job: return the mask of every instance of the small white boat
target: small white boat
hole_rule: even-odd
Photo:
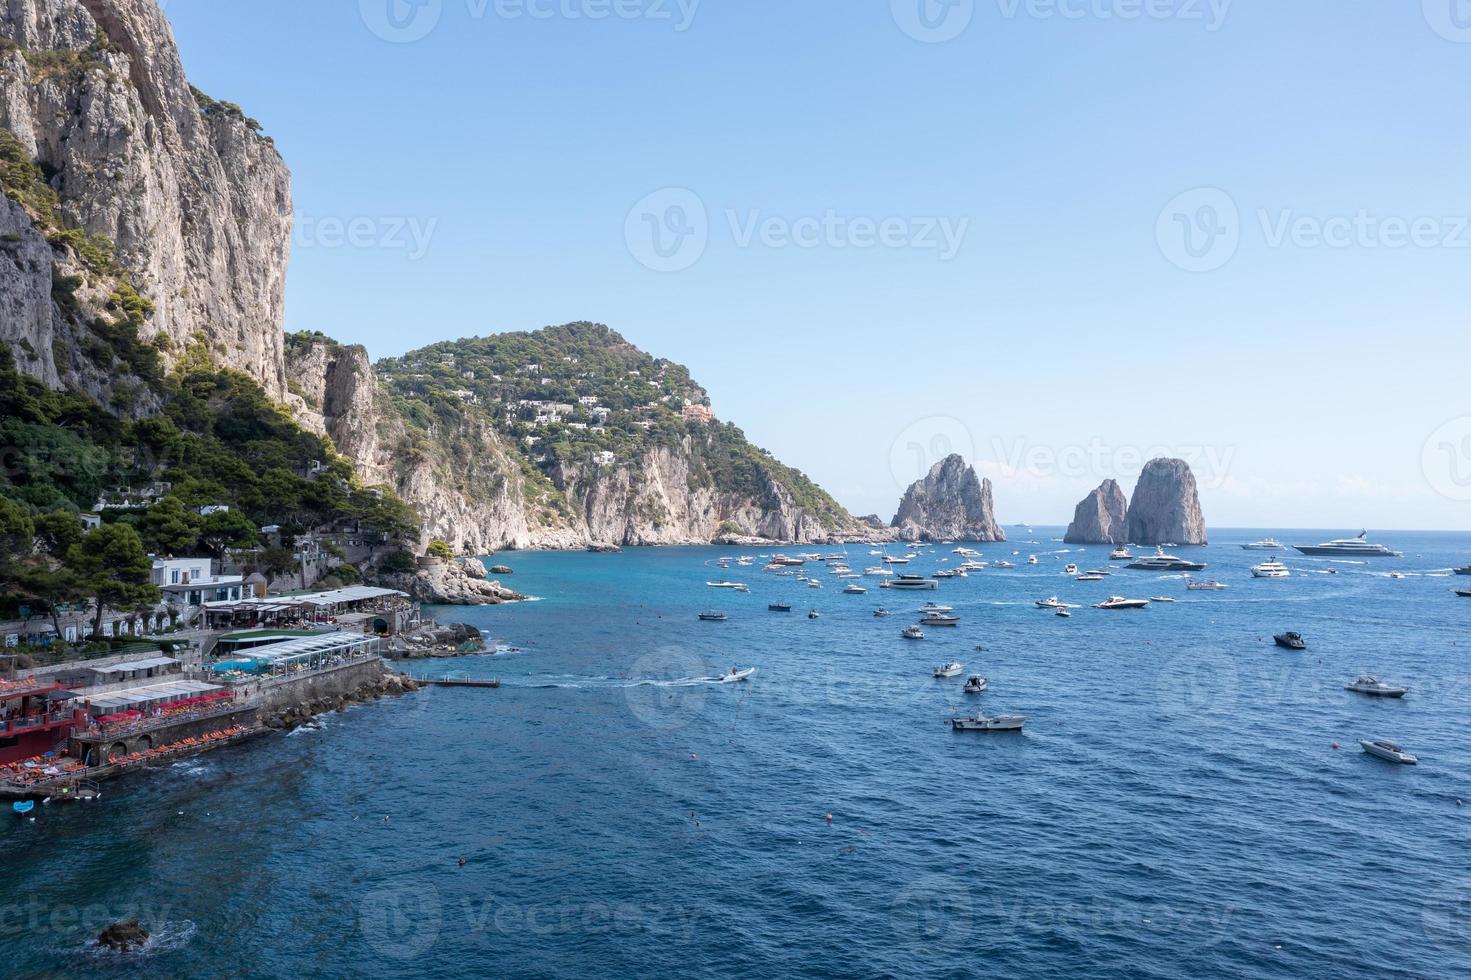
[[[912,625],[905,628],[902,633],[903,638],[911,640],[921,640],[925,639],[925,634],[919,625]]]
[[[1000,569],[1014,569],[1016,566],[1012,563],[1003,559],[995,562],[993,567]]]
[[[950,723],[956,732],[968,731],[1005,732],[1022,731],[1026,716],[1016,715],[986,716],[979,713],[973,717],[953,718]]]
[[[920,607],[918,611],[922,614],[939,613],[950,613],[954,611],[951,606],[929,602]]]
[[[820,581],[816,579],[809,579],[807,583],[809,588],[820,589],[823,587]]]
[[[927,579],[922,576],[916,575],[901,574],[892,579],[887,580],[883,583],[883,587],[900,590],[919,591],[933,591],[938,589],[938,582],[932,579]]]
[[[934,627],[958,627],[960,621],[958,617],[945,613],[931,613],[924,616],[921,621],[921,626]]]
[[[1076,576],[1076,581],[1083,582],[1097,582],[1105,580],[1105,576],[1091,573]]]
[[[864,575],[874,577],[878,577],[887,578],[892,577],[894,573],[885,568],[876,566],[865,568]]]
[[[943,679],[955,677],[961,675],[965,669],[963,664],[953,661],[937,667],[934,671],[934,677],[937,679]]]
[[[1133,560],[1134,556],[1130,552],[1127,546],[1121,545],[1112,551],[1109,557],[1109,561]]]
[[[1036,607],[1043,609],[1066,609],[1077,608],[1063,602],[1058,597],[1054,596],[1044,600],[1040,600],[1035,603]]]
[[[1077,565],[1074,563],[1068,563],[1064,569],[1064,573],[1070,575],[1077,575],[1079,570]]]
[[[1069,618],[1073,615],[1070,610],[1066,608],[1060,608],[1056,611],[1055,615],[1060,618]]]
[[[1372,675],[1366,674],[1358,677],[1354,682],[1345,686],[1345,690],[1374,697],[1401,698],[1410,690],[1406,687],[1389,684]]]
[[[743,682],[748,681],[756,672],[756,668],[737,669],[733,667],[731,671],[724,675],[720,679],[720,683],[725,684]]]
[[[881,608],[879,609],[875,609],[873,614],[875,618],[887,618],[892,614],[886,609]]]
[[[1222,591],[1228,589],[1227,585],[1216,580],[1212,579],[1204,582],[1198,582],[1192,581],[1188,583],[1187,588],[1190,591]]]
[[[867,589],[855,584],[850,584],[843,590],[844,594],[859,595],[866,594]]]
[[[724,612],[716,611],[706,611],[698,614],[698,620],[708,622],[723,622],[727,621],[728,617]]]
[[[987,690],[989,685],[987,679],[977,675],[969,678],[966,682],[964,688],[964,693],[971,694],[976,694],[983,693]]]
[[[1159,596],[1151,597],[1150,601],[1154,603],[1167,603],[1165,604],[1175,603],[1177,600],[1171,597]]]
[[[810,610],[808,616],[809,620],[815,620],[820,618],[820,614],[818,610],[814,608],[815,609]]]
[[[742,583],[724,581],[720,582],[706,582],[708,588],[727,589],[741,591],[748,591],[748,587]]]
[[[1272,579],[1290,577],[1290,570],[1275,558],[1251,568],[1252,577]]]
[[[1039,564],[1039,561],[1036,555],[1029,555],[1026,563],[1030,566],[1035,566]]]
[[[1384,760],[1402,764],[1413,765],[1418,763],[1417,757],[1405,751],[1396,743],[1386,740],[1361,740],[1360,743],[1365,752]]]
[[[1115,596],[1095,605],[1094,608],[1105,610],[1130,610],[1146,608],[1150,604],[1148,600],[1127,598]]]
[[[1278,541],[1274,538],[1270,537],[1266,539],[1242,545],[1243,550],[1275,551],[1279,553],[1287,550],[1287,546]]]

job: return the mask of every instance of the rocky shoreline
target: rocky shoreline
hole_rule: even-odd
[[[290,731],[310,722],[317,716],[343,710],[355,704],[367,704],[385,697],[399,696],[419,690],[422,686],[409,677],[385,668],[383,675],[377,682],[364,685],[346,694],[303,701],[269,713],[262,712],[258,718],[258,725],[273,731]]]
[[[398,660],[445,659],[488,653],[482,632],[476,627],[466,624],[436,625],[396,638],[390,646],[389,656]],[[474,643],[474,650],[468,647]]]

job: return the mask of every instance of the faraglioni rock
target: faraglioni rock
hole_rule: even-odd
[[[989,479],[981,480],[975,470],[958,455],[951,455],[934,466],[925,478],[909,488],[892,523],[902,540],[913,541],[935,540],[1004,541],[1005,536],[994,515],[993,487]]]
[[[1169,544],[1184,546],[1207,544],[1207,532],[1199,501],[1196,481],[1187,463],[1178,459],[1157,459],[1148,463],[1141,473],[1128,510],[1127,541],[1146,546]]]
[[[1123,492],[1115,480],[1109,478],[1077,505],[1074,518],[1068,529],[1064,541],[1071,544],[1124,544],[1128,539],[1128,502]]]

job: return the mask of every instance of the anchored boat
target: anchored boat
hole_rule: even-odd
[[[986,716],[978,713],[972,717],[953,718],[950,723],[955,731],[1013,732],[1022,730],[1026,716],[1016,715]]]

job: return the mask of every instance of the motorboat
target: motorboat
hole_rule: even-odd
[[[1418,763],[1417,757],[1405,751],[1396,743],[1386,740],[1361,740],[1360,743],[1365,752],[1384,760],[1402,764],[1413,765]]]
[[[1077,565],[1074,563],[1068,563],[1064,569],[1064,573],[1070,575],[1077,575],[1079,570]]]
[[[938,679],[945,679],[955,677],[961,675],[964,670],[964,665],[958,662],[952,661],[938,667],[934,670],[934,677]]]
[[[1216,580],[1212,579],[1207,581],[1197,582],[1193,581],[1187,584],[1188,591],[1222,591],[1228,589],[1229,586]]]
[[[1315,556],[1387,557],[1403,557],[1401,553],[1379,544],[1374,544],[1367,541],[1367,531],[1363,531],[1356,538],[1338,539],[1315,545],[1292,546],[1303,555]]]
[[[963,569],[957,568],[958,569],[937,571],[932,575],[936,579],[940,579],[961,578],[968,577],[967,571]]]
[[[1014,569],[1016,566],[1012,563],[1003,559],[995,562],[993,567],[1000,569]]]
[[[972,717],[953,718],[950,723],[956,732],[1014,732],[1022,730],[1026,716],[1016,715],[986,716],[979,713]]]
[[[950,613],[954,611],[952,606],[938,604],[933,602],[929,602],[922,606],[918,610],[921,614],[942,613]]]
[[[749,591],[747,586],[741,583],[725,581],[720,582],[706,582],[707,587],[718,589],[726,589],[738,591]]]
[[[1106,577],[1110,576],[1115,573],[1107,569],[1092,569],[1086,571],[1085,574]]]
[[[1408,577],[1405,573],[1398,571],[1392,571],[1387,575],[1391,579],[1400,580]]]
[[[1288,631],[1274,636],[1274,642],[1279,646],[1287,649],[1296,650],[1305,650],[1307,647],[1306,639],[1299,633],[1294,631]]]
[[[809,579],[807,582],[807,587],[815,589],[820,589],[823,587],[821,581],[814,579]]]
[[[1459,590],[1455,590],[1457,595],[1463,597],[1471,598],[1471,590]]]
[[[820,618],[820,612],[815,608],[809,611],[808,616],[809,620],[815,620]]]
[[[893,572],[880,566],[872,566],[865,569],[864,575],[874,577],[879,577],[888,578],[894,576]]]
[[[773,565],[784,567],[802,567],[805,563],[805,559],[793,558],[779,554],[773,556],[769,562]]]
[[[1058,597],[1054,596],[1044,600],[1040,600],[1035,603],[1036,607],[1044,609],[1069,609],[1074,607],[1062,602]]]
[[[1076,581],[1083,582],[1097,582],[1105,580],[1105,576],[1092,573],[1076,576]]]
[[[962,546],[954,549],[952,553],[970,558],[980,557],[982,553],[971,548]]]
[[[931,613],[924,616],[921,620],[921,625],[931,627],[958,627],[960,621],[959,618],[953,615],[944,613]]]
[[[873,614],[875,618],[887,618],[892,614],[886,609],[875,609]]]
[[[1166,553],[1163,547],[1158,547],[1155,555],[1129,563],[1126,568],[1133,570],[1160,571],[1199,571],[1206,568],[1206,564],[1187,560]]]
[[[793,608],[791,604],[783,603],[773,603],[768,605],[768,610],[774,612],[780,612],[787,613],[791,612]]]
[[[1157,596],[1149,598],[1152,603],[1160,603],[1169,604],[1176,603],[1176,599],[1171,597],[1163,596]]]
[[[1287,547],[1276,539],[1271,537],[1258,541],[1241,545],[1243,550],[1251,550],[1280,552],[1285,551]]]
[[[911,640],[921,640],[925,639],[925,634],[919,625],[912,625],[905,628],[902,632],[903,638]]]
[[[1268,561],[1252,567],[1251,571],[1254,578],[1285,578],[1290,576],[1290,570],[1274,558]]]
[[[1133,556],[1126,545],[1120,545],[1111,552],[1109,558],[1110,561],[1126,561],[1133,560]]]
[[[1150,604],[1149,600],[1124,598],[1115,596],[1095,605],[1094,608],[1105,610],[1128,610],[1145,608]]]
[[[989,684],[986,678],[977,675],[971,677],[966,681],[963,691],[968,694],[977,694],[984,693],[988,688]]]
[[[1035,566],[1039,564],[1039,560],[1036,555],[1029,555],[1026,564],[1030,566]]]
[[[725,684],[743,682],[748,681],[750,677],[756,673],[756,668],[752,668],[740,669],[733,667],[730,672],[724,675],[720,679],[720,683]]]
[[[889,556],[885,555],[882,560],[885,564],[892,565],[901,565],[910,564],[911,558],[907,557],[899,557]]]
[[[1071,611],[1067,608],[1058,608],[1055,615],[1060,618],[1070,618],[1072,615]]]
[[[866,594],[867,589],[856,584],[850,584],[843,590],[844,594],[859,595]]]
[[[1453,573],[1457,575],[1466,575],[1471,576],[1471,565],[1459,567],[1453,569]]]
[[[24,817],[32,812],[36,806],[35,801],[31,800],[18,800],[12,803],[12,811],[18,816]]]
[[[698,614],[699,620],[707,622],[723,622],[729,618],[724,612],[714,611],[706,611]]]
[[[1359,676],[1354,682],[1345,686],[1345,690],[1374,697],[1401,698],[1409,692],[1407,687],[1393,685],[1385,682],[1373,675],[1365,674]]]
[[[938,582],[920,575],[906,574],[901,574],[883,583],[884,587],[895,589],[917,591],[933,591],[938,589]]]

